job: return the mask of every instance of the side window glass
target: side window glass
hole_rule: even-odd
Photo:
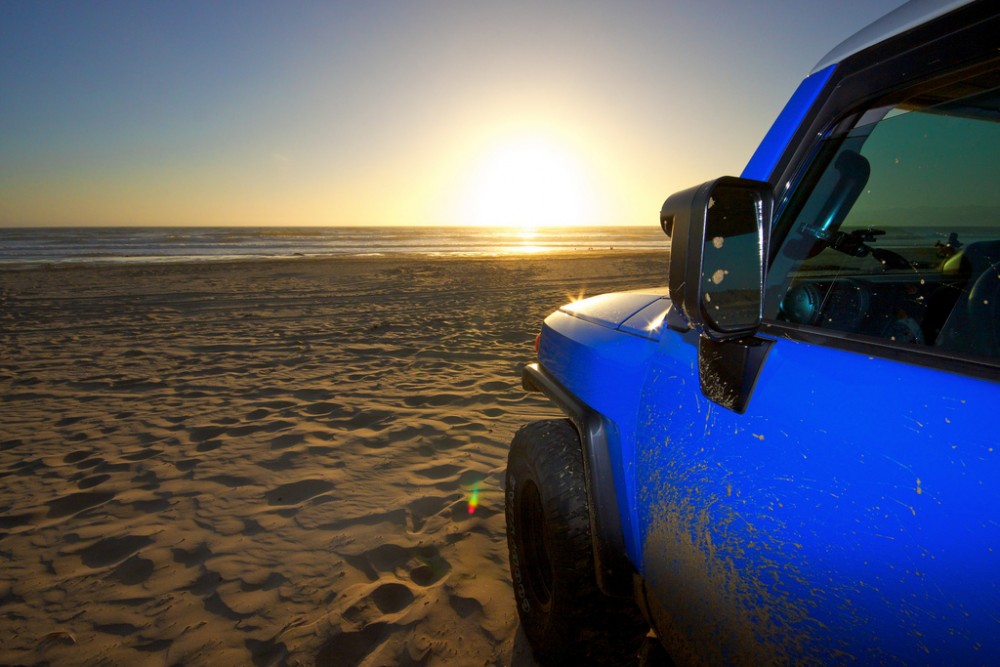
[[[910,100],[895,106],[868,111],[852,129],[827,139],[774,227],[788,232],[773,257],[767,276],[766,318],[864,337],[874,337],[900,345],[928,346],[949,353],[1000,359],[1000,90],[995,89],[947,100],[947,90],[930,100]],[[977,90],[969,84],[948,90]]]

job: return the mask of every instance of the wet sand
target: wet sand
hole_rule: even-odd
[[[533,358],[533,341],[544,316],[573,297],[664,284],[667,253],[593,252],[525,258],[480,259],[396,257],[0,270],[0,638],[0,664],[94,665],[532,665],[513,603],[505,542],[502,485],[508,442],[520,423],[556,414],[547,402],[520,389],[520,367]]]

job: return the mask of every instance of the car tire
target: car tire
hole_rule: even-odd
[[[517,607],[522,626],[537,659],[544,664],[585,664],[624,665],[635,664],[648,627],[634,600],[605,596],[596,584],[589,514],[581,445],[576,429],[569,420],[546,420],[532,423],[521,428],[512,440],[506,475],[505,509],[510,566]]]

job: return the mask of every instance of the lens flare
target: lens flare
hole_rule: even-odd
[[[479,493],[478,482],[472,488],[468,502],[468,514],[472,516],[475,512],[479,504]]]
[[[668,308],[655,318],[647,324],[647,328],[646,326],[647,331],[656,331],[662,326],[666,316],[670,308]]]

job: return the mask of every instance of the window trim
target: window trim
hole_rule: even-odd
[[[846,122],[852,122],[866,110],[884,104],[985,71],[1000,68],[1000,17],[990,1],[967,5],[936,20],[915,28],[858,53],[838,64],[819,97],[823,101],[806,115],[804,121],[789,142],[785,154],[778,159],[769,179],[774,188],[776,215],[781,212],[816,154],[820,143]],[[781,242],[783,238],[772,238],[772,245]]]
[[[939,19],[920,26],[852,56],[840,63],[824,87],[829,92],[820,94],[821,103],[809,112],[771,173],[776,204],[774,220],[778,219],[819,154],[824,141],[846,125],[852,125],[869,109],[896,103],[900,100],[984,72],[1000,69],[1000,18],[990,1],[967,5]],[[969,356],[939,350],[931,346],[912,346],[862,335],[767,319],[762,324],[760,332],[767,336],[835,348],[995,382],[1000,380],[1000,360]],[[770,239],[770,248],[778,248],[790,228]]]
[[[1000,360],[942,351],[932,346],[909,345],[860,334],[855,334],[806,325],[783,322],[768,319],[762,323],[759,333],[777,340],[787,340],[833,348],[873,357],[877,357],[917,366],[995,382],[1000,381]]]

